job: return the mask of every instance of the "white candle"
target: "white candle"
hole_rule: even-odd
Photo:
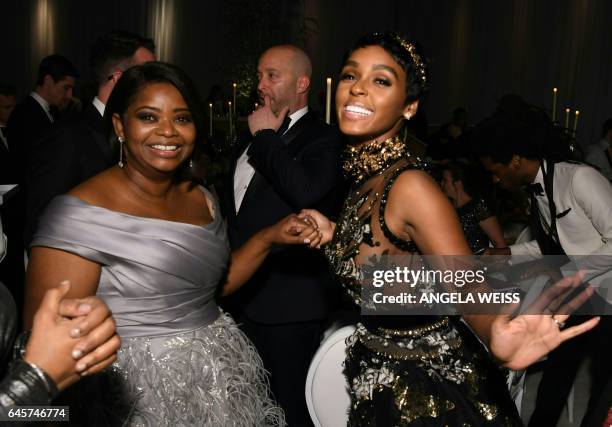
[[[567,108],[565,110],[565,129],[568,129],[569,127],[569,116],[570,110],[571,109]]]
[[[575,116],[574,120],[573,129],[574,135],[576,134],[577,126],[579,115],[580,114],[579,110],[576,110],[575,112]]]
[[[232,130],[232,102],[230,101],[228,101],[228,105],[229,123],[229,131],[230,139],[233,135]]]
[[[236,94],[237,84],[235,83],[233,83],[233,114],[235,117],[236,113]]]
[[[209,135],[212,136],[213,136],[213,104],[211,103],[209,103]]]
[[[557,97],[557,87],[553,88],[553,98],[552,117],[552,118],[553,123],[556,119],[556,115]]]
[[[331,89],[332,79],[328,77],[326,80],[326,119],[325,119],[327,124],[331,124]]]

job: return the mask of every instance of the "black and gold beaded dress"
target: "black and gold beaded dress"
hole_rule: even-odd
[[[478,199],[472,199],[464,205],[456,209],[463,230],[467,241],[470,248],[473,253],[479,253],[489,247],[490,239],[480,225],[480,223],[494,215],[484,199],[480,198]]]
[[[440,316],[392,315],[362,315],[356,331],[347,341],[347,356],[345,362],[345,372],[351,395],[351,403],[348,425],[361,427],[400,426],[517,426],[522,424],[508,393],[502,373],[478,343],[472,343],[469,331],[461,329],[455,320]],[[396,137],[382,142],[375,142],[359,149],[347,148],[344,170],[353,184],[339,218],[333,239],[325,248],[326,255],[336,276],[352,300],[363,309],[366,303],[361,292],[364,285],[364,270],[376,260],[388,255],[418,254],[418,249],[412,242],[401,240],[390,231],[385,222],[385,208],[388,195],[397,177],[407,170],[426,170],[426,166],[418,159],[409,155],[400,139]]]

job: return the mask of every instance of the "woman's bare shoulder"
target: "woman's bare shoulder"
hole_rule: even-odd
[[[122,183],[118,175],[116,168],[111,168],[93,177],[73,188],[68,194],[90,204],[98,206],[104,206],[108,204],[122,187]]]
[[[428,193],[432,193],[436,195],[441,191],[438,185],[428,172],[418,169],[408,169],[401,172],[397,177],[391,188],[391,193],[402,198],[406,196],[422,195],[423,192]]]

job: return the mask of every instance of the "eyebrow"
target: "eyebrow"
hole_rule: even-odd
[[[154,107],[144,105],[146,106],[142,106],[136,109],[136,111],[139,111],[145,109],[153,110],[154,111],[159,112],[162,110],[161,109]],[[190,112],[189,108],[185,108],[179,107],[181,108],[177,108],[173,109],[173,112],[181,112],[185,111]]]
[[[371,68],[374,70],[385,70],[391,73],[398,79],[399,79],[399,77],[396,71],[391,67],[387,65],[381,64],[376,64]],[[346,66],[358,67],[359,63],[353,60],[349,60],[345,63],[345,67]]]

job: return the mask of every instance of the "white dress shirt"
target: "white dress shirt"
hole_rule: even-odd
[[[561,269],[569,272],[583,267],[593,272],[592,262],[597,262],[597,271],[589,275],[589,282],[595,286],[608,287],[612,282],[612,185],[602,174],[588,165],[564,162],[555,163],[553,183],[553,200],[555,204],[557,217],[556,226],[560,244],[567,255],[576,264],[572,266],[565,266]],[[511,254],[525,256],[525,259],[542,257],[540,249],[536,240],[510,246]],[[551,222],[548,199],[545,194],[536,197],[543,227],[549,230]],[[598,290],[605,299],[612,303],[612,290],[602,289]],[[544,186],[543,174],[540,169],[534,181]]]
[[[5,124],[1,124],[0,127],[0,139],[3,144],[6,148],[8,150],[9,150],[8,141],[7,143],[6,134],[6,126]]]
[[[54,121],[53,116],[51,115],[49,103],[43,98],[40,95],[33,91],[33,92],[30,93],[30,96],[36,100],[43,109],[51,122],[52,124]]]
[[[105,109],[105,105],[97,96],[95,96],[92,102],[94,106],[99,112],[102,117],[104,116]]]
[[[7,241],[6,236],[3,232],[2,222],[0,218],[0,263],[4,258],[6,253]]]
[[[234,176],[234,197],[236,213],[239,211],[247,189],[254,175],[255,171],[249,160],[248,152],[250,145],[249,144],[237,161]],[[291,120],[285,133],[301,118],[308,112],[308,106],[306,106],[296,111],[288,116]]]

